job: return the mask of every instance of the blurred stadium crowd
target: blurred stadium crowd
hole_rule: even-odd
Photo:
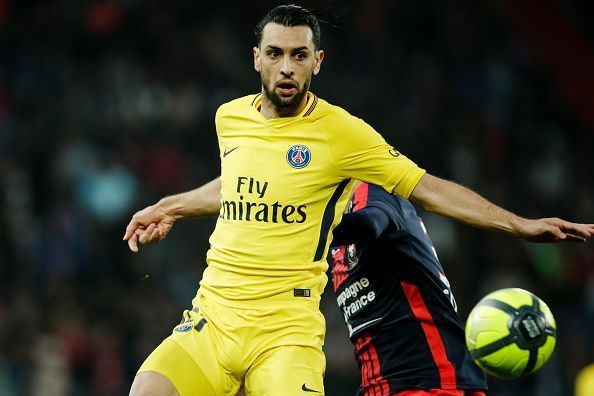
[[[275,2],[154,0],[40,1],[0,0],[0,395],[125,395],[141,361],[172,329],[196,292],[214,219],[178,223],[166,241],[131,254],[121,239],[131,214],[165,195],[190,189],[219,175],[218,152],[213,120],[216,109],[222,102],[260,90],[258,76],[252,69],[253,26]],[[581,222],[594,222],[594,125],[567,94],[567,83],[527,32],[516,27],[522,10],[509,10],[507,1],[374,1],[341,1],[325,6],[322,46],[327,52],[321,75],[314,80],[313,92],[367,120],[401,151],[434,174],[461,182],[508,209],[529,217],[557,216]],[[517,286],[531,290],[551,305],[559,327],[557,350],[541,373],[513,383],[491,380],[492,395],[571,395],[576,370],[594,360],[594,240],[584,245],[535,245],[469,228],[425,213],[424,218],[453,286],[462,319],[483,295],[497,288]],[[359,380],[344,324],[329,292],[322,303],[327,317],[327,395],[353,395]],[[570,2],[550,1],[534,3],[548,5],[548,16],[573,28],[589,47],[583,59],[594,56],[594,39],[587,11]],[[594,101],[583,105],[594,113]]]

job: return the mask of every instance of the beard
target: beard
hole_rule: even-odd
[[[275,85],[272,90],[269,90],[267,81],[262,80],[262,85],[264,94],[267,98],[274,106],[278,114],[284,116],[289,115],[293,115],[294,111],[298,109],[304,97],[308,92],[311,80],[309,78],[304,84],[302,88],[297,87],[297,91],[292,97],[284,98],[277,94]]]

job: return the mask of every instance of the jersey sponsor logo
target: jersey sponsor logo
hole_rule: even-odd
[[[370,286],[369,279],[364,277],[351,283],[338,295],[337,300],[338,305],[342,309],[345,322],[349,323],[350,317],[364,308],[370,303],[374,301],[376,297],[375,290],[367,290]]]
[[[252,177],[239,176],[237,179],[237,185],[236,192],[239,194],[238,199],[231,200],[223,199],[221,202],[221,209],[219,215],[219,219],[246,221],[281,223],[291,224],[292,223],[303,223],[307,218],[306,205],[298,205],[286,204],[278,202],[271,203],[261,202],[264,198],[269,185],[267,181],[258,180]]]
[[[294,168],[299,169],[303,168],[309,164],[311,160],[311,153],[309,149],[305,146],[301,145],[294,145],[287,150],[286,158],[288,163]]]
[[[347,322],[353,314],[355,314],[364,308],[370,303],[374,301],[376,296],[375,292],[372,290],[367,293],[356,299],[350,304],[343,307],[343,316]]]
[[[236,147],[235,147],[229,150],[226,146],[223,154],[223,157],[225,157],[230,154],[238,148],[240,147],[238,146]]]
[[[193,323],[194,322],[190,321],[188,322],[187,322],[180,324],[174,328],[174,331],[179,332],[186,332],[190,331],[193,327]]]
[[[354,282],[345,288],[337,297],[337,301],[340,306],[344,305],[347,299],[352,298],[356,298],[360,292],[369,287],[370,283],[368,279],[364,277]]]

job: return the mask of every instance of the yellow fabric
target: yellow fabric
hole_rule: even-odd
[[[182,396],[198,395],[205,396],[235,396],[245,380],[247,395],[309,395],[302,388],[305,383],[306,388],[316,390],[323,394],[323,376],[325,369],[325,361],[322,349],[325,326],[324,319],[316,304],[305,298],[279,299],[276,303],[253,309],[233,308],[216,303],[201,295],[195,299],[196,305],[192,311],[184,311],[182,323],[174,328],[172,333],[144,362],[139,371],[154,371],[168,377]],[[207,322],[201,324],[202,318]]]
[[[210,241],[211,247],[207,255],[208,266],[201,282],[200,293],[223,304],[238,307],[246,307],[259,304],[257,300],[267,298],[299,288],[310,289],[312,300],[318,300],[326,282],[326,253],[331,240],[331,231],[339,223],[356,179],[379,185],[389,191],[408,197],[425,172],[395,150],[370,126],[338,107],[331,105],[309,93],[307,105],[299,116],[267,120],[259,111],[260,95],[247,96],[222,105],[217,112],[216,125],[221,159],[222,209]],[[305,160],[309,154],[309,162],[293,163],[288,159],[293,146],[300,146]]]
[[[323,379],[325,366],[324,356],[321,349],[301,346],[287,346],[276,348],[268,352],[258,360],[245,376],[245,387],[247,395],[269,396],[290,395],[324,395],[324,389]]]
[[[153,371],[163,375],[169,379],[177,391],[180,396],[202,395],[203,396],[214,396],[218,395],[212,387],[211,382],[184,349],[172,340],[166,339],[152,352],[139,369],[137,374],[149,371]]]
[[[575,387],[575,396],[590,396],[594,395],[594,363],[581,370],[578,374],[576,378]]]

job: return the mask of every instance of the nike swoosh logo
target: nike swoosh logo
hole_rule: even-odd
[[[321,393],[320,391],[314,390],[307,387],[305,383],[302,385],[302,389],[304,392]]]
[[[240,147],[238,146],[234,148],[230,150],[229,151],[226,147],[223,154],[223,157],[225,157],[234,151],[238,148]]]
[[[352,329],[349,325],[349,337],[351,336],[357,331],[368,326],[377,322],[381,320],[383,318],[377,318],[375,319],[374,319],[359,325],[353,328]]]

